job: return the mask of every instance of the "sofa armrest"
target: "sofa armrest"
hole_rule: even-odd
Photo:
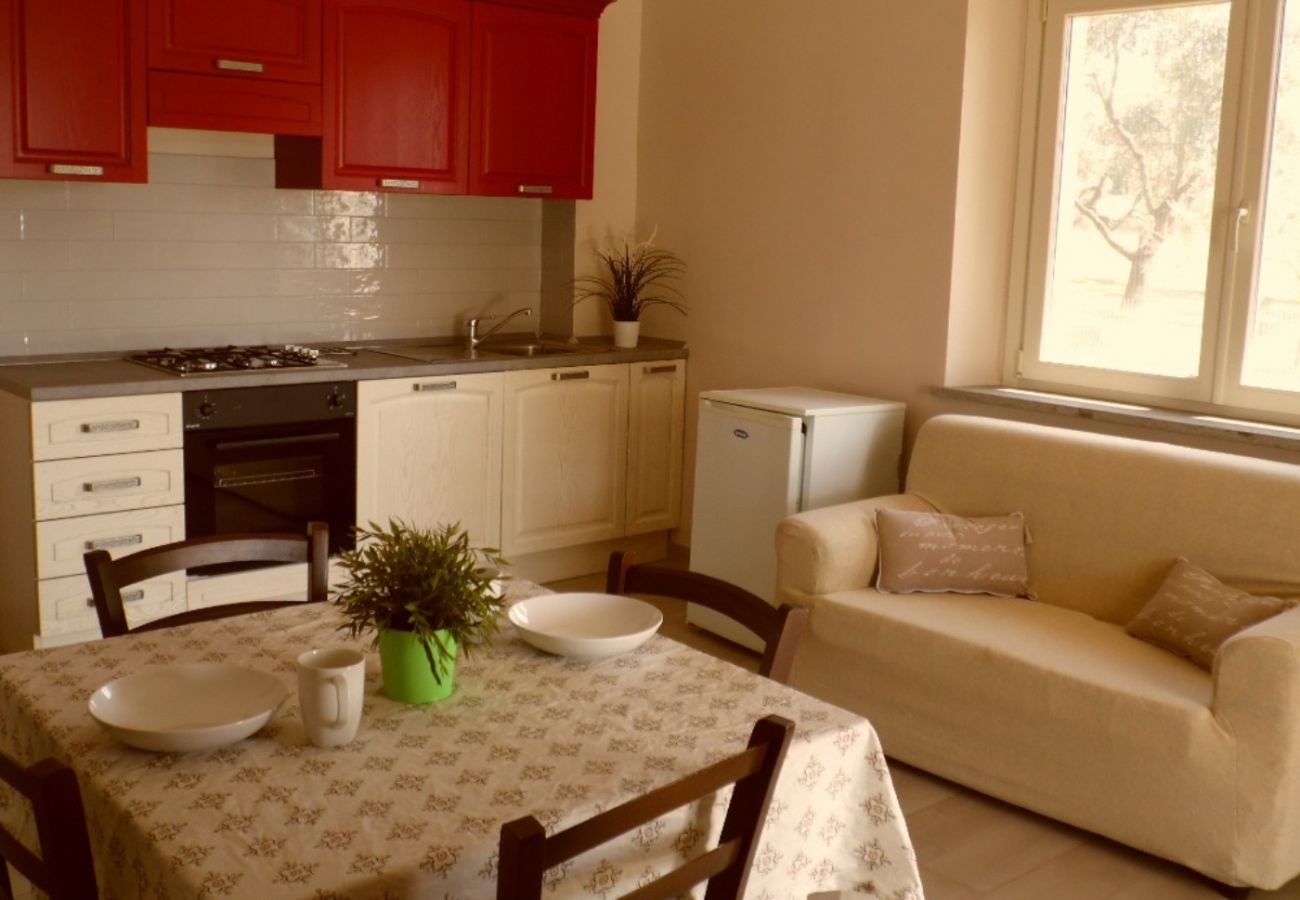
[[[1268,830],[1286,829],[1292,849],[1300,848],[1300,727],[1300,605],[1246,629],[1226,641],[1217,653],[1214,666],[1212,712],[1225,729],[1233,736],[1237,747],[1238,828],[1244,842],[1253,838],[1251,823],[1263,822]]]
[[[838,591],[867,587],[873,582],[878,556],[875,522],[875,509],[883,508],[933,512],[934,507],[916,495],[896,494],[851,502],[807,511],[787,517],[779,523],[776,535],[777,569],[777,603],[787,602],[810,606],[817,595]]]

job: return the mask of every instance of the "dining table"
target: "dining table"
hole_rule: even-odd
[[[500,825],[531,813],[552,833],[744,749],[756,719],[774,713],[795,722],[795,730],[761,833],[745,897],[757,900],[796,900],[829,890],[895,900],[922,900],[918,869],[881,746],[867,719],[659,634],[627,653],[594,659],[548,655],[527,643],[506,620],[490,644],[458,658],[452,696],[428,705],[405,705],[384,697],[378,657],[366,638],[350,639],[336,605],[322,602],[60,647],[0,656],[0,750],[26,765],[49,756],[71,765],[79,778],[101,896],[109,898],[436,898],[440,900],[489,900],[495,895]],[[109,681],[147,669],[195,662],[233,663],[280,677],[290,694],[264,728],[236,743],[202,751],[170,753],[134,749],[111,737],[87,711],[90,694]],[[667,815],[547,872],[544,897],[613,899],[696,856],[717,839],[730,789]],[[305,650],[341,644],[366,651],[366,684],[361,727],[351,744],[325,750],[308,743],[297,705],[295,659]],[[34,832],[27,808],[0,795],[0,817],[29,835]],[[516,578],[506,584],[507,604],[547,591]]]

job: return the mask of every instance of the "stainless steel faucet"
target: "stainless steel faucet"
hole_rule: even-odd
[[[486,340],[517,316],[531,316],[533,311],[531,307],[524,307],[512,312],[482,335],[478,334],[478,328],[483,320],[498,318],[494,316],[484,316],[470,318],[467,323],[469,349],[475,349]]]

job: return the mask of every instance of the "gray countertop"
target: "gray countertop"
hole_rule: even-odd
[[[326,356],[345,363],[346,367],[311,368],[265,372],[238,372],[229,374],[180,376],[142,366],[110,353],[88,354],[40,360],[0,359],[0,389],[28,400],[41,401],[234,388],[310,382],[349,381],[542,368],[581,366],[686,358],[687,352],[683,342],[643,337],[635,350],[615,349],[609,338],[580,339],[565,352],[519,357],[492,354],[490,342],[475,356],[425,364],[382,352],[380,348],[399,353],[402,346],[436,342],[440,339],[333,343],[326,349],[343,348],[348,354]]]

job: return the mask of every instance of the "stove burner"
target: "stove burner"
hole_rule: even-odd
[[[129,361],[179,375],[222,374],[238,372],[318,367],[342,368],[347,364],[338,361],[321,359],[319,350],[297,345],[269,345],[233,346],[219,348],[197,348],[179,349],[167,348],[129,356]]]

